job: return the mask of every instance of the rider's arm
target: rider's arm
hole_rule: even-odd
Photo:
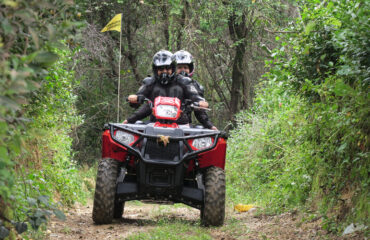
[[[193,102],[198,102],[200,107],[204,107],[207,108],[208,104],[203,97],[204,95],[204,88],[198,82],[187,77],[183,77],[178,80],[181,82],[186,86],[185,97]],[[206,128],[217,130],[217,129],[209,119],[209,118],[205,110],[201,110],[197,109],[199,110],[194,110],[194,114],[198,121]]]
[[[192,83],[196,88],[198,92],[201,97],[204,97],[204,87],[198,82],[196,80],[192,79]]]
[[[196,86],[194,86],[193,82],[190,78],[181,76],[179,76],[178,81],[184,88],[185,98],[189,99],[193,102],[198,102],[200,107],[208,107],[208,103],[205,100],[199,93]],[[194,112],[196,117],[201,124],[206,128],[210,128],[210,129],[214,127],[212,123],[211,121],[210,123],[208,116],[204,110],[197,110],[195,111]]]
[[[128,123],[134,123],[138,120],[144,119],[146,117],[152,114],[152,110],[149,104],[147,103],[146,103],[143,105],[134,113],[128,118],[127,119]]]
[[[197,103],[203,102],[207,104],[204,98],[200,96],[200,95],[196,88],[193,84],[191,79],[189,77],[185,77],[180,75],[178,75],[177,82],[183,87],[184,91],[185,99],[189,99],[193,102],[199,102]],[[208,105],[204,105],[200,104],[200,106],[204,107],[208,107]]]
[[[214,126],[212,122],[209,119],[208,115],[205,110],[194,110],[194,114],[197,119],[205,128],[209,128],[210,129]]]
[[[144,79],[141,86],[138,91],[137,90],[136,97],[136,101],[131,101],[129,100],[131,108],[132,107],[137,108],[142,104],[142,100],[145,98],[149,98],[150,93],[155,80],[153,77],[148,77]],[[132,99],[134,95],[130,95],[130,96]]]

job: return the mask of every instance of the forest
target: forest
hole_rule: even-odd
[[[202,228],[198,220],[166,219],[160,211],[157,222],[139,222],[151,226],[145,233],[133,232],[127,239],[369,239],[370,101],[370,1],[362,0],[215,0],[211,1],[177,0],[113,0],[109,1],[79,0],[0,0],[0,239],[57,239],[51,227],[56,222],[64,226],[76,205],[89,205],[93,197],[98,163],[101,158],[103,124],[117,121],[117,112],[121,122],[135,111],[125,100],[128,95],[136,93],[145,77],[152,75],[152,56],[162,48],[174,52],[183,49],[190,52],[195,60],[195,73],[193,77],[205,88],[205,98],[210,106],[209,117],[217,128],[228,133],[226,161],[226,215],[225,226],[218,228]],[[315,223],[317,236],[304,235],[286,236],[263,232],[244,231],[246,220],[233,212],[233,207],[238,203],[258,205],[254,218],[261,221],[286,214],[297,215],[297,228],[307,223]],[[119,31],[100,32],[108,22],[118,13],[122,13],[121,44]],[[71,234],[71,227],[63,227],[65,235]],[[96,238],[81,235],[85,240]],[[85,217],[91,222],[91,212]],[[118,236],[109,239],[125,239]]]

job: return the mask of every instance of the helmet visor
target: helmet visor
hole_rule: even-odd
[[[170,56],[166,54],[159,54],[155,56],[153,60],[153,65],[156,67],[164,66],[168,66],[172,64],[171,56]]]

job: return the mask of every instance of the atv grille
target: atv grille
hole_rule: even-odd
[[[146,145],[145,154],[146,155],[151,159],[171,160],[175,160],[175,156],[179,156],[179,143],[177,142],[171,142],[166,145],[165,147],[163,143],[159,143],[153,139],[149,139],[151,140],[148,140]]]

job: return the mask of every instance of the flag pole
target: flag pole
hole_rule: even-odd
[[[122,43],[121,45],[122,37],[122,20],[123,14],[121,14],[121,20],[120,25],[121,23],[120,35],[120,39],[119,56],[118,71],[118,91],[117,96],[118,94],[117,103],[117,124],[119,121],[120,104],[120,76],[121,70],[120,72],[121,56],[121,47]]]

